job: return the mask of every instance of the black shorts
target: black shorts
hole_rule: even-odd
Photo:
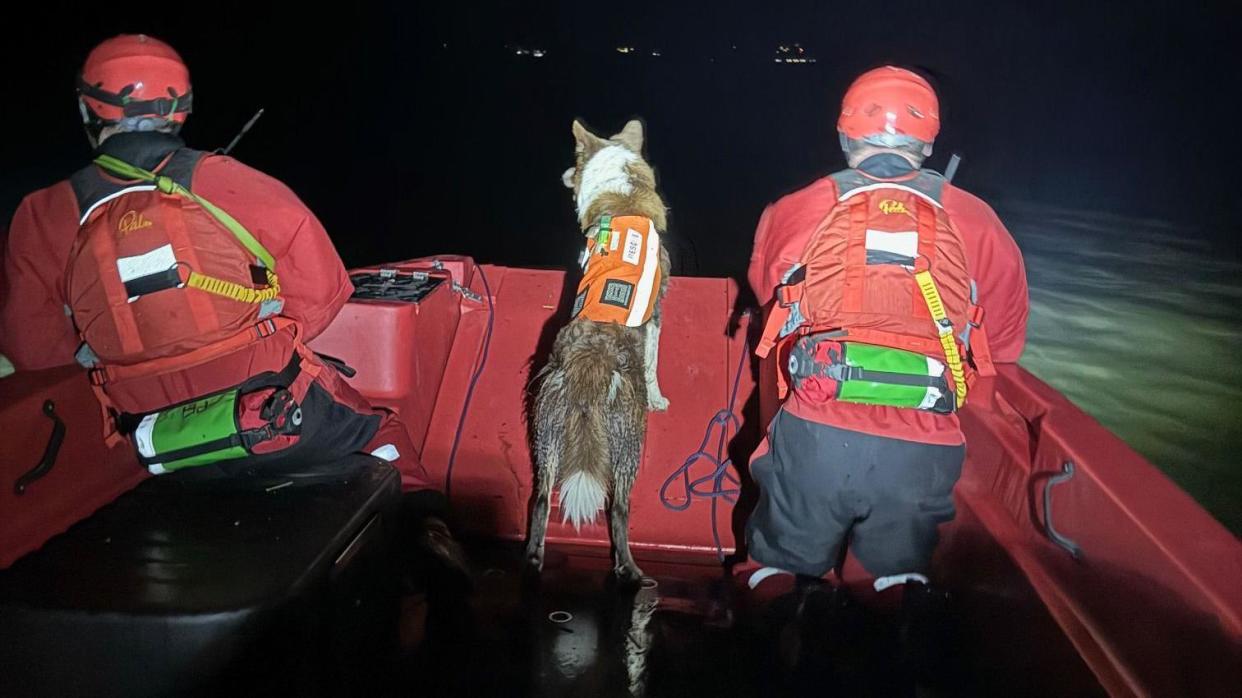
[[[795,417],[781,410],[773,421],[768,436],[768,450],[751,461],[751,474],[760,489],[759,502],[746,527],[749,555],[762,564],[801,574],[821,576],[836,566],[846,542],[867,571],[877,577],[908,573],[926,573],[938,538],[938,526],[954,517],[952,490],[961,473],[966,446],[932,445],[874,436],[831,427]]]

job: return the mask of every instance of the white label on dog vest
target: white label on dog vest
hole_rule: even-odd
[[[628,229],[626,235],[625,247],[622,258],[624,262],[635,265],[639,263],[642,251],[642,243],[643,237],[641,233],[632,229]]]
[[[141,277],[165,271],[175,266],[177,261],[170,243],[141,255],[118,258],[116,264],[122,282],[128,282]]]

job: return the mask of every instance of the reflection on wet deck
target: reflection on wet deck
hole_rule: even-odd
[[[915,683],[899,669],[895,623],[853,605],[841,610],[826,592],[809,597],[793,593],[756,608],[726,583],[718,566],[639,560],[648,576],[645,588],[627,592],[611,588],[607,580],[610,563],[596,551],[549,550],[545,571],[537,582],[523,577],[518,546],[491,543],[471,550],[478,572],[474,593],[434,610],[419,602],[406,603],[406,626],[421,626],[426,632],[407,632],[399,692],[424,695],[587,696],[915,695]],[[918,695],[1048,695],[1095,684],[1072,650],[1031,650],[1064,641],[1037,601],[983,591],[961,607],[957,667],[946,666],[937,691],[918,690]],[[1007,628],[1022,639],[994,635],[997,628]]]

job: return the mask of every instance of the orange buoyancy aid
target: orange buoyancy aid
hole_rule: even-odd
[[[796,267],[778,289],[757,353],[764,357],[783,339],[826,332],[836,339],[910,351],[944,360],[951,367],[959,406],[965,401],[966,386],[973,378],[974,369],[960,359],[975,339],[978,351],[972,351],[978,371],[986,375],[992,371],[981,327],[982,311],[976,304],[963,241],[937,198],[942,178],[926,171],[911,181],[874,180],[850,169],[835,175],[840,199],[811,236]]]
[[[652,220],[642,216],[602,217],[588,241],[582,257],[583,277],[579,285],[571,317],[584,317],[592,321],[622,324],[631,327],[638,327],[650,320],[654,311],[662,281],[660,236]]]

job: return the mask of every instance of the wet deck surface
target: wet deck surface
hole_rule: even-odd
[[[549,550],[547,564],[537,582],[522,574],[519,545],[493,544],[471,545],[472,558],[479,572],[475,591],[452,605],[444,603],[434,610],[414,599],[407,600],[404,622],[406,651],[394,695],[614,696],[941,695],[1092,695],[1100,690],[1039,604],[1004,585],[955,592],[948,658],[933,687],[917,684],[898,660],[897,624],[891,616],[853,606],[841,611],[826,593],[792,593],[761,604],[725,583],[720,568],[707,559],[700,565],[639,560],[648,576],[644,589],[626,592],[608,584],[609,563],[596,552]]]

